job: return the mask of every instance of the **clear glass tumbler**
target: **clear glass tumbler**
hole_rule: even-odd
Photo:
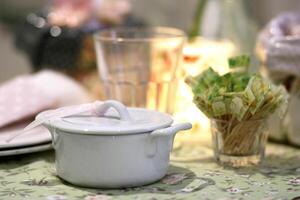
[[[106,98],[119,100],[128,106],[139,107],[144,107],[161,111],[172,113],[175,99],[175,94],[180,71],[178,66],[182,58],[182,51],[185,39],[184,32],[174,28],[156,27],[154,28],[121,28],[104,30],[99,32],[94,35],[96,49],[98,70],[102,81],[104,85]]]
[[[251,120],[245,121],[231,120],[229,121],[214,119],[211,120],[212,134],[212,141],[214,153],[216,159],[220,164],[233,167],[254,166],[259,164],[264,157],[265,152],[265,148],[268,134],[267,124],[266,120]]]

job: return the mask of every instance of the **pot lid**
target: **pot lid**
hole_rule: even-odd
[[[45,125],[51,126],[58,129],[66,131],[70,133],[86,134],[109,135],[120,135],[144,133],[152,131],[158,129],[165,128],[171,125],[173,121],[170,115],[163,113],[151,110],[140,108],[127,108],[121,103],[117,101],[111,100],[103,102],[95,102],[90,112],[82,114],[74,114],[70,116],[59,117],[43,120]],[[45,116],[49,115],[49,111],[45,111],[37,116],[37,120],[45,119]],[[74,110],[74,106],[69,108]]]

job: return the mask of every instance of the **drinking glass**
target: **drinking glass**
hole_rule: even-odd
[[[150,28],[123,28],[109,29],[98,32],[94,36],[96,50],[98,70],[105,89],[105,95],[107,99],[116,99],[128,106],[137,107],[145,107],[151,109],[155,109],[160,111],[172,113],[175,102],[175,94],[180,74],[180,70],[179,65],[182,58],[182,49],[184,44],[185,38],[184,32],[175,28],[159,27],[154,27]]]

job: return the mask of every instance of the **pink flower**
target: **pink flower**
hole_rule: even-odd
[[[243,191],[238,188],[232,187],[231,187],[227,189],[227,192],[229,192],[233,194],[239,193]]]
[[[165,184],[172,185],[180,183],[182,181],[187,178],[187,175],[185,174],[170,174],[166,176],[160,181]]]
[[[108,200],[112,198],[110,196],[102,195],[95,195],[93,196],[87,196],[83,199],[86,200]]]
[[[300,177],[296,177],[298,178],[293,178],[289,180],[288,181],[289,184],[294,185],[300,185]]]
[[[63,200],[67,199],[65,196],[61,195],[50,195],[45,198],[48,200]]]
[[[48,20],[50,24],[58,26],[62,26],[66,25],[70,27],[77,27],[87,21],[96,15],[97,19],[104,23],[120,24],[125,16],[131,11],[131,4],[129,0],[113,0],[115,1],[107,0],[53,0],[52,6],[50,12],[48,16]]]

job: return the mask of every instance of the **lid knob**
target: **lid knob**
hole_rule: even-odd
[[[126,121],[130,121],[132,120],[127,109],[125,105],[120,102],[113,100],[108,100],[104,102],[102,102],[96,101],[94,104],[93,113],[98,116],[102,116],[107,112],[109,108],[114,108],[118,113],[120,117],[120,120]]]

